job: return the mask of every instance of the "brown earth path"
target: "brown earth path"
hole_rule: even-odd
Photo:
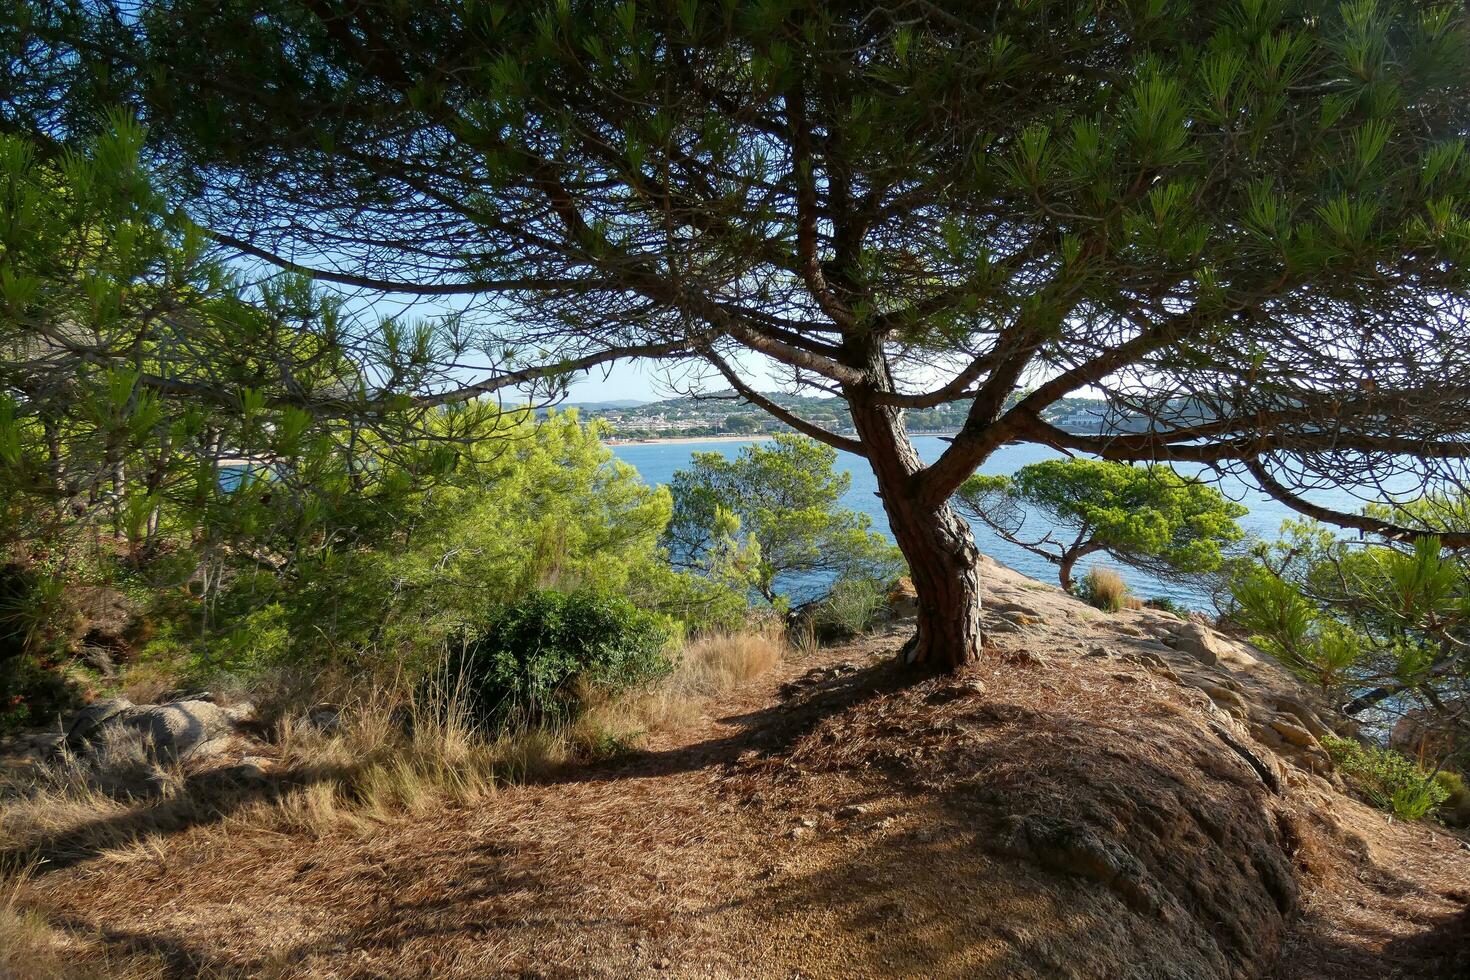
[[[137,951],[165,957],[175,975],[618,977],[1171,977],[1273,975],[1284,978],[1447,977],[1466,967],[1470,858],[1461,840],[1431,826],[1394,823],[1275,759],[1284,786],[1277,794],[1210,732],[1222,712],[1174,669],[1116,657],[1140,632],[1127,617],[1103,621],[1054,590],[1000,575],[989,599],[995,608],[1024,597],[1039,615],[987,613],[999,645],[963,676],[905,684],[892,663],[903,628],[786,663],[715,704],[696,725],[653,738],[645,749],[611,764],[568,769],[550,780],[499,791],[476,807],[436,808],[379,825],[307,836],[222,821],[38,874],[26,896],[53,921],[99,939],[116,957]],[[1054,815],[1062,828],[1112,828],[1079,864],[1036,837]],[[1141,871],[1118,874],[1110,857],[1120,846],[1143,857]],[[1240,670],[1253,685],[1269,683],[1269,665]],[[1102,637],[1116,652],[1089,657]]]

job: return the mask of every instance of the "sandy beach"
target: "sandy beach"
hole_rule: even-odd
[[[766,440],[773,438],[774,433],[734,435],[705,435],[644,438],[606,438],[601,441],[606,445],[681,444],[711,442],[736,442]]]

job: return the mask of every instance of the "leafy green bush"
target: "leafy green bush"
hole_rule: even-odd
[[[75,684],[52,664],[39,662],[28,656],[0,662],[0,737],[30,727],[45,726],[53,723],[57,715],[75,706],[79,696]]]
[[[451,676],[460,679],[478,722],[495,729],[512,722],[567,721],[582,709],[582,692],[586,683],[613,694],[646,684],[672,671],[673,663],[665,651],[673,633],[668,619],[640,609],[624,598],[587,591],[568,593],[540,589],[499,610],[484,627],[467,636],[451,660]]]
[[[0,735],[52,721],[56,714],[72,706],[77,696],[75,685],[62,673],[61,654],[77,621],[76,611],[67,599],[62,579],[41,569],[26,568],[16,563],[0,564]]]
[[[1144,607],[1171,613],[1182,618],[1187,618],[1191,611],[1188,607],[1177,601],[1165,596],[1157,596],[1144,600]]]
[[[1470,789],[1461,773],[1443,770],[1435,775],[1435,783],[1445,791],[1446,798],[1435,814],[1448,825],[1458,827],[1470,827]]]
[[[1337,766],[1348,779],[1373,805],[1390,812],[1401,819],[1418,820],[1432,813],[1451,796],[1451,789],[1445,781],[1431,775],[1405,756],[1390,749],[1363,745],[1351,740],[1325,734],[1320,741]]]

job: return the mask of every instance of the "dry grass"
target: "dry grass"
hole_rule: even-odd
[[[704,637],[686,646],[672,674],[650,689],[616,699],[595,691],[584,692],[590,709],[571,726],[522,728],[490,737],[475,727],[459,685],[444,682],[429,690],[401,682],[375,687],[342,703],[334,726],[312,725],[301,711],[282,713],[267,751],[268,778],[251,782],[221,775],[219,761],[167,766],[151,761],[141,736],[113,731],[90,758],[68,756],[0,788],[0,859],[14,866],[99,860],[110,865],[167,865],[169,836],[193,827],[195,837],[234,846],[255,836],[368,841],[449,808],[483,803],[505,785],[528,783],[569,764],[634,745],[647,735],[698,721],[709,702],[775,667],[785,650],[780,635],[769,631]],[[0,873],[0,978],[79,976],[71,964],[84,960],[87,976],[153,977],[165,966],[148,956],[116,961],[104,955],[95,937],[50,923],[24,902],[29,875]]]
[[[1092,606],[1113,614],[1129,606],[1130,595],[1128,588],[1121,575],[1111,569],[1093,565],[1083,578],[1081,593]]]
[[[303,713],[284,714],[274,727],[267,785],[248,786],[209,770],[216,762],[163,765],[150,759],[142,735],[114,728],[89,757],[66,756],[0,788],[0,854],[16,860],[86,857],[130,848],[186,826],[222,820],[238,830],[252,827],[320,835],[342,830],[367,835],[406,815],[418,815],[441,806],[479,804],[500,786],[528,783],[579,760],[630,747],[652,732],[666,731],[698,720],[706,702],[771,669],[782,657],[783,641],[768,631],[704,637],[686,646],[673,673],[652,688],[614,699],[594,689],[583,692],[588,710],[571,725],[526,727],[490,736],[476,728],[460,685],[445,678],[429,688],[397,682],[375,687],[340,706],[337,723],[325,729],[309,723]]]
[[[104,976],[118,980],[149,980],[167,975],[167,965],[162,959],[142,953],[133,953],[123,956],[111,953],[92,937],[73,930],[59,928],[25,902],[25,894],[31,883],[32,869],[26,868],[19,872],[0,876],[0,977],[30,980],[68,980]]]
[[[372,798],[394,812],[413,796],[388,777],[303,783],[286,796],[321,837],[246,812],[166,838],[145,839],[76,868],[41,873],[7,909],[45,908],[51,924],[19,912],[15,959],[0,966],[43,977],[58,948],[74,950],[77,973],[116,976],[131,964],[100,964],[132,947],[173,950],[169,975],[400,976],[1001,977],[1147,972],[1206,977],[1256,975],[1283,927],[1260,864],[1292,849],[1304,875],[1305,920],[1322,935],[1281,978],[1461,975],[1427,969],[1449,957],[1403,946],[1430,936],[1455,939],[1440,917],[1461,908],[1468,857],[1422,826],[1390,825],[1402,848],[1386,850],[1382,816],[1346,801],[1362,851],[1338,856],[1341,836],[1293,829],[1301,788],[1271,795],[1206,726],[1209,718],[1174,684],[1139,668],[1135,682],[1119,681],[1119,664],[1082,659],[1062,665],[996,647],[959,677],[898,684],[890,636],[817,653],[814,662],[777,664],[770,682],[739,686],[782,651],[753,641],[705,640],[659,691],[687,693],[698,721],[650,740],[652,752],[583,774],[497,792],[487,805],[435,810],[385,824],[369,815]],[[402,700],[353,702],[338,732],[293,731],[279,764],[329,766],[354,746],[385,764],[408,757]],[[1131,909],[1114,880],[1057,865],[1049,835],[1016,849],[1017,828],[1045,829],[1053,819],[1108,844],[1100,853],[1136,855],[1168,915]],[[530,768],[573,751],[566,732],[536,731],[514,741]],[[407,770],[430,772],[460,739],[440,734]],[[1332,894],[1324,894],[1316,862],[1334,861]],[[713,705],[697,699],[728,685],[735,688]],[[639,726],[660,720],[623,707]]]
[[[29,874],[17,874],[0,883],[0,976],[48,978],[66,976],[66,937],[59,933],[39,914],[22,906],[19,900]]]
[[[589,707],[568,732],[573,750],[599,754],[633,745],[647,735],[693,724],[702,714],[708,702],[771,670],[785,655],[785,640],[774,629],[756,632],[711,634],[686,645],[672,674],[652,688],[614,699],[595,691],[582,691],[582,701]]]

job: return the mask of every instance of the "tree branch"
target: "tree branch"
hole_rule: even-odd
[[[602,281],[584,277],[572,279],[540,277],[524,277],[500,280],[472,280],[460,283],[421,283],[387,280],[341,272],[317,269],[302,265],[227,233],[206,229],[206,234],[218,243],[246,255],[261,259],[282,269],[303,275],[314,280],[383,292],[428,296],[471,295],[496,292],[509,292],[531,290],[561,290],[590,291],[607,285]]]
[[[1352,514],[1319,505],[1304,499],[1284,486],[1272,476],[1257,457],[1243,460],[1247,469],[1269,495],[1297,511],[1316,520],[1362,531],[1393,541],[1411,541],[1419,537],[1437,537],[1442,547],[1454,550],[1470,548],[1470,532],[1437,532],[1426,529],[1417,529],[1359,514]]]

